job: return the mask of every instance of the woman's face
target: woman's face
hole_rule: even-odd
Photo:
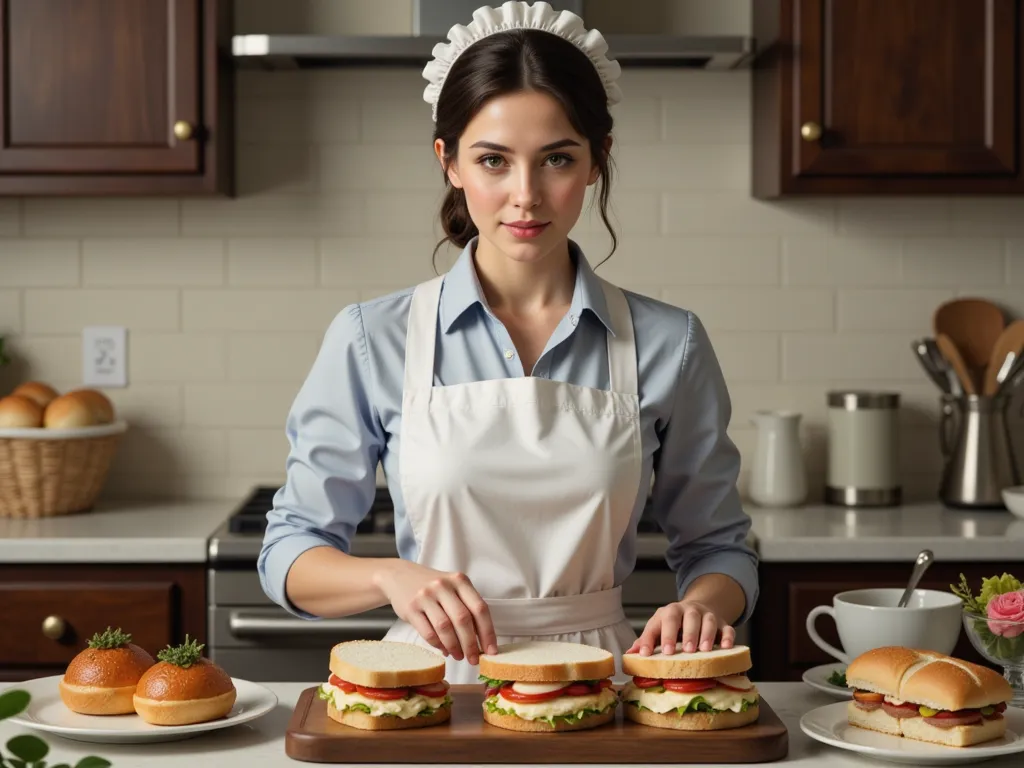
[[[486,104],[467,126],[459,141],[458,156],[449,166],[448,177],[453,185],[464,190],[470,216],[480,232],[480,237],[511,259],[521,262],[537,262],[563,245],[580,215],[588,186],[597,181],[600,169],[592,162],[589,142],[575,131],[560,104],[546,93],[526,91],[494,98]],[[435,144],[435,151],[443,163],[445,145],[440,139]]]

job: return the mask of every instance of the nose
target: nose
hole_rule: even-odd
[[[527,164],[522,164],[518,173],[513,175],[513,188],[511,196],[511,201],[516,207],[527,210],[537,206],[540,202],[539,178],[536,169],[532,168]]]

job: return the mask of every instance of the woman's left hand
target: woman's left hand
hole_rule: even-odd
[[[721,648],[731,648],[735,641],[735,631],[733,627],[720,620],[712,610],[702,603],[692,600],[686,600],[671,603],[658,609],[648,622],[643,632],[626,653],[638,652],[642,655],[650,655],[656,646],[661,645],[665,654],[674,653],[681,633],[683,652],[706,651],[712,649],[719,635]]]

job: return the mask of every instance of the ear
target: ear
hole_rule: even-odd
[[[588,186],[595,184],[600,177],[600,168],[596,163],[592,163],[590,174],[588,181]],[[608,135],[605,139],[602,145],[602,151],[605,157],[609,157],[613,141],[611,135]]]
[[[436,139],[434,143],[434,148],[435,154],[442,168],[447,175],[449,181],[453,187],[461,188],[462,184],[459,177],[457,163],[453,160],[446,163],[445,145],[443,139]]]

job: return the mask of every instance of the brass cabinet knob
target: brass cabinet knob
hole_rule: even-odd
[[[45,637],[54,640],[58,640],[63,637],[66,631],[66,622],[62,617],[55,615],[50,615],[43,620],[42,627],[42,632]]]
[[[822,129],[820,125],[814,122],[807,122],[801,126],[801,136],[807,141],[817,141],[822,136]]]
[[[193,137],[194,133],[192,125],[186,121],[177,121],[173,128],[175,136],[180,140],[188,140]]]

